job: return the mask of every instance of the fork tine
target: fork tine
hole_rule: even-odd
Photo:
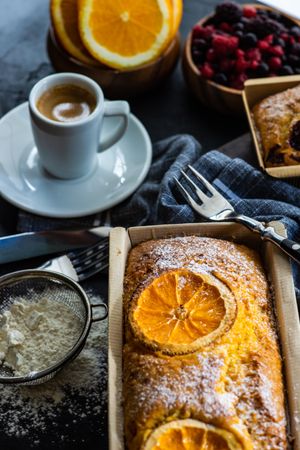
[[[211,194],[220,196],[220,193],[214,188],[212,184],[207,181],[195,168],[190,165],[188,165],[188,167],[198,179],[198,180],[202,182],[203,184]]]
[[[109,238],[104,238],[97,243],[83,250],[69,252],[68,256],[74,269],[76,272],[79,281],[85,280],[97,273],[104,270],[108,267],[108,258]]]
[[[193,199],[183,186],[176,177],[174,179],[178,187],[186,201],[188,202],[193,209],[197,210],[198,206],[199,206]]]
[[[81,264],[73,265],[76,272],[78,276],[82,275],[88,271],[90,269],[104,263],[108,262],[108,254],[106,253],[104,254],[100,254],[96,257],[93,256],[93,257],[82,262]]]
[[[182,169],[181,172],[182,174],[189,183],[189,184],[193,186],[194,189],[196,194],[200,200],[200,201],[205,202],[208,198],[201,190],[193,181]]]
[[[97,252],[103,250],[103,251],[107,250],[108,244],[109,246],[109,242],[108,238],[103,238],[103,239],[95,244],[86,248],[79,250],[72,251],[68,252],[68,256],[72,261],[74,263],[83,258],[88,257]]]
[[[108,243],[105,248],[101,248],[97,251],[96,249],[91,252],[87,251],[87,252],[78,257],[73,258],[73,257],[69,255],[70,260],[71,260],[74,267],[88,265],[86,264],[90,264],[89,261],[94,261],[102,257],[102,255],[108,255]]]
[[[88,278],[89,278],[97,273],[105,270],[108,266],[109,265],[108,258],[107,259],[96,264],[91,267],[87,270],[83,272],[78,274],[78,280],[81,281],[85,280]]]

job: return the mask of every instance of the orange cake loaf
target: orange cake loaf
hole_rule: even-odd
[[[134,247],[129,254],[125,277],[124,294],[123,395],[125,442],[127,450],[281,450],[287,449],[286,419],[282,375],[282,365],[266,277],[258,254],[247,247],[223,240],[191,236],[147,241]]]
[[[296,165],[300,164],[300,84],[295,87],[265,98],[253,108],[253,116],[258,138],[262,147],[263,157],[266,167],[290,165]]]

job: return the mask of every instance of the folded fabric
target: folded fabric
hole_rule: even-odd
[[[201,218],[188,206],[175,185],[174,177],[181,178],[180,170],[186,168],[188,164],[192,165],[218,189],[230,202],[238,213],[244,214],[265,222],[279,220],[285,225],[289,238],[300,242],[300,189],[280,180],[269,177],[254,168],[241,159],[232,159],[217,151],[213,151],[203,154],[200,144],[192,137],[187,135],[180,135],[166,139],[154,145],[154,153],[153,162],[146,180],[132,196],[127,200],[108,211],[94,216],[71,220],[56,220],[34,216],[20,211],[19,226],[20,231],[29,231],[34,229],[65,228],[73,226],[80,226],[108,224],[125,227],[139,225],[170,223],[200,222]],[[294,274],[297,294],[300,294],[300,270],[299,266],[294,265]]]

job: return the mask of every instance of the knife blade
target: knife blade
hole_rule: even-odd
[[[109,235],[110,227],[96,227],[96,228],[76,230],[56,230],[33,232],[29,232],[2,237],[0,239],[0,264],[27,259],[38,256],[52,254],[92,245]]]

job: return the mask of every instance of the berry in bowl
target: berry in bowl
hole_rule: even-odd
[[[300,74],[300,27],[297,21],[268,7],[250,4],[242,6],[232,2],[227,1],[218,5],[213,14],[202,19],[193,28],[186,41],[183,60],[183,68],[186,81],[196,96],[204,103],[223,113],[239,113],[244,109],[241,95],[245,80],[255,78]]]

